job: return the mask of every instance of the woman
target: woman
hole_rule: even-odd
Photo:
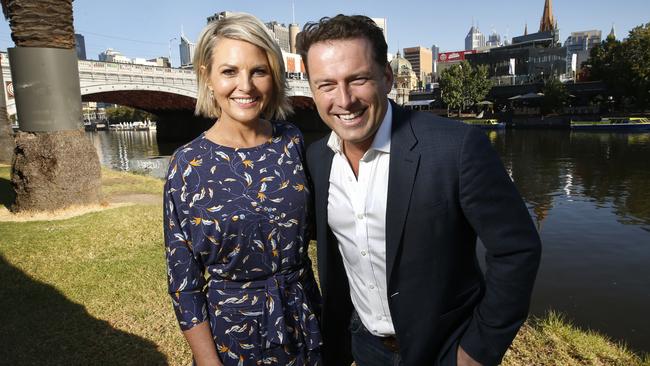
[[[164,225],[169,288],[177,318],[198,365],[320,365],[320,337],[317,316],[320,299],[307,254],[310,193],[302,164],[303,154],[302,136],[294,125],[266,120],[272,116],[284,118],[289,111],[283,62],[280,49],[260,21],[248,14],[237,14],[207,25],[200,37],[194,59],[198,82],[197,114],[218,119],[210,129],[176,151],[172,158],[164,193]]]

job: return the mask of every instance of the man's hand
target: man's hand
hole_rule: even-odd
[[[460,345],[459,344],[457,351],[457,366],[481,366],[483,365],[475,360],[464,351]]]

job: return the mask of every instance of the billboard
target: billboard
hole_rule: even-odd
[[[447,52],[439,53],[438,58],[438,62],[453,62],[465,60],[465,56],[468,54],[478,53],[477,52],[476,50],[465,50],[463,51],[459,51]]]

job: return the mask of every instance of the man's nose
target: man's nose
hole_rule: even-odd
[[[340,88],[338,93],[336,103],[337,101],[338,106],[344,109],[347,109],[354,103],[355,99],[354,97],[347,87],[348,86],[345,86]]]

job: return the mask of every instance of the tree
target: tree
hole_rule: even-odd
[[[569,98],[569,94],[564,84],[558,78],[549,78],[546,82],[543,88],[543,92],[544,96],[542,102],[541,110],[544,115],[552,113],[561,113]]]
[[[628,38],[621,42],[613,38],[609,37],[591,50],[590,57],[583,67],[587,69],[590,80],[601,80],[606,84],[611,94],[615,99],[615,104],[619,106],[627,99],[633,100],[639,108],[644,109],[650,105],[650,23],[636,27],[630,31]]]
[[[650,104],[650,23],[640,26],[638,26],[631,30],[628,37],[623,43],[622,56],[625,63],[629,70],[631,88],[628,89],[631,95],[635,100],[637,107],[645,110]]]
[[[154,115],[145,111],[124,106],[108,107],[105,112],[106,113],[106,117],[111,124],[126,122],[143,121],[147,120],[152,121],[156,121],[157,117]]]
[[[77,112],[75,107],[71,115],[78,113],[78,117],[67,119],[50,116],[51,131],[20,131],[15,135],[16,153],[12,169],[12,184],[16,192],[16,200],[12,208],[15,211],[36,210],[34,211],[61,209],[76,204],[94,204],[99,202],[100,194],[100,177],[101,171],[98,156],[90,140],[86,137],[81,124],[81,100]],[[75,45],[72,0],[1,0],[4,15],[9,21],[11,35],[17,50],[31,48],[62,49],[66,52],[74,52]],[[69,92],[69,90],[54,90],[40,98],[44,105]],[[24,65],[12,63],[12,68],[21,69]],[[26,85],[25,89],[43,87],[36,85]],[[60,127],[74,125],[73,129]],[[18,97],[16,101],[18,107],[21,101]],[[73,69],[76,65],[67,64]]]
[[[462,61],[460,64],[452,66],[441,73],[440,82],[440,86],[442,93],[442,98],[449,108],[458,110],[459,117],[464,109],[475,104],[485,98],[491,88],[492,84],[488,77],[488,71],[486,66],[482,65],[477,67],[473,67],[466,61]]]

